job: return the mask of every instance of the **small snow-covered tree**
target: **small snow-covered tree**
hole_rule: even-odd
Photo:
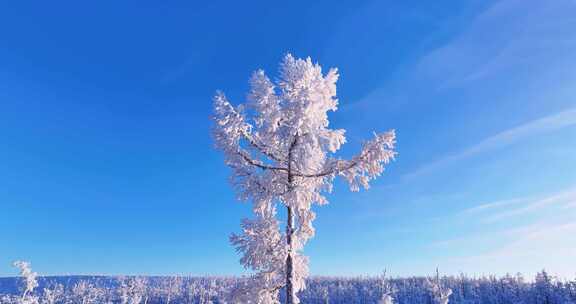
[[[338,176],[343,177],[353,191],[358,191],[361,187],[368,188],[370,181],[382,173],[385,165],[394,158],[395,132],[391,131],[375,134],[373,139],[365,142],[360,152],[348,161],[333,156],[346,141],[343,129],[329,129],[328,112],[337,110],[336,85],[338,74],[336,69],[331,69],[324,75],[320,66],[312,63],[311,59],[297,59],[288,53],[281,64],[279,80],[273,83],[261,70],[255,72],[250,80],[251,87],[247,103],[234,107],[221,92],[214,97],[215,124],[213,134],[217,147],[224,152],[226,164],[233,170],[232,182],[238,191],[240,199],[252,201],[254,218],[242,220],[242,235],[232,235],[231,241],[242,255],[241,264],[257,272],[249,289],[242,293],[244,298],[251,293],[253,303],[278,303],[278,293],[281,288],[286,288],[286,304],[299,303],[297,293],[305,288],[304,281],[308,274],[308,260],[302,253],[305,244],[314,234],[313,221],[316,215],[311,209],[313,204],[323,205],[327,203],[324,193],[331,191],[334,179]],[[287,215],[285,232],[281,234],[277,214],[278,203],[286,208]]]
[[[147,282],[146,278],[142,277],[120,277],[119,280],[119,284],[118,291],[121,304],[140,304],[141,302],[146,303],[148,298],[146,292],[147,286]]]
[[[427,287],[432,303],[437,304],[448,304],[449,298],[452,294],[452,290],[442,285],[440,278],[438,268],[436,271],[436,278],[432,279],[428,278],[426,283]]]
[[[104,302],[105,294],[105,290],[86,280],[81,280],[72,287],[72,291],[70,295],[70,299],[73,303],[84,304],[98,304]]]
[[[64,298],[65,293],[63,284],[59,284],[55,283],[51,288],[44,288],[43,291],[40,301],[41,304],[54,304],[61,303]]]
[[[183,282],[182,277],[178,276],[172,276],[162,281],[161,286],[163,292],[166,299],[165,303],[170,304],[173,299],[178,296],[179,296],[182,291],[182,284]]]
[[[379,301],[378,304],[394,304],[392,296],[389,294],[384,294]]]
[[[380,291],[381,297],[378,303],[379,304],[392,304],[394,303],[392,295],[393,295],[396,290],[395,289],[390,283],[386,276],[386,270],[384,270],[382,274],[379,278],[380,287]]]
[[[32,294],[34,289],[38,286],[37,277],[37,273],[32,271],[30,263],[25,261],[16,261],[12,264],[20,270],[20,275],[24,280],[24,285],[22,295],[18,303],[23,304],[31,304],[38,303],[38,297]]]

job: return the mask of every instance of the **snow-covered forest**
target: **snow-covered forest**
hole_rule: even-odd
[[[463,275],[457,276],[390,278],[384,276],[348,277],[311,277],[306,280],[307,287],[298,295],[302,303],[317,304],[389,303],[408,304],[459,303],[474,304],[565,304],[576,303],[576,280],[561,280],[543,271],[534,278],[525,278],[519,275],[471,277]],[[156,304],[199,304],[236,303],[230,300],[233,293],[247,283],[247,278],[223,277],[190,277],[186,276],[138,277],[80,276],[38,277],[32,272],[21,272],[22,278],[0,278],[0,304],[76,304],[105,303]],[[449,296],[443,300],[440,295],[440,291]],[[283,302],[283,293],[279,293]]]

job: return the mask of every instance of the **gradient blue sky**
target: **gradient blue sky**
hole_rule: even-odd
[[[210,134],[211,97],[216,89],[222,89],[237,103],[244,98],[250,73],[260,67],[275,75],[278,62],[286,52],[311,57],[327,68],[337,66],[342,74],[339,83],[340,110],[332,115],[333,126],[348,129],[349,143],[342,153],[351,154],[373,130],[397,129],[399,158],[368,192],[351,193],[344,187],[337,187],[328,206],[318,208],[317,235],[306,248],[313,274],[338,275],[375,274],[387,267],[392,275],[429,274],[439,265],[441,272],[472,274],[518,272],[529,274],[543,268],[566,277],[576,276],[576,6],[575,1],[474,0],[470,1],[308,1],[279,3],[235,1],[186,2],[50,1],[9,1],[0,5],[0,160],[0,275],[13,275],[12,260],[27,259],[40,274],[238,274],[243,272],[228,238],[251,208],[235,200],[221,155],[213,149]]]

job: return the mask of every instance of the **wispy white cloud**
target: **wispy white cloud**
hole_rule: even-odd
[[[422,58],[417,67],[418,73],[428,77],[437,84],[439,88],[447,88],[460,86],[489,77],[511,67],[534,66],[550,65],[554,61],[566,56],[565,52],[573,51],[576,46],[576,36],[570,28],[576,26],[576,21],[572,16],[576,4],[568,1],[548,1],[536,2],[529,6],[523,0],[501,0],[477,16],[460,35],[445,45],[432,51]]]
[[[576,3],[567,1],[544,1],[528,6],[521,0],[501,0],[479,14],[453,39],[444,45],[424,55],[412,69],[408,78],[403,80],[415,83],[429,83],[432,87],[437,89],[467,86],[474,88],[482,88],[482,79],[493,76],[509,75],[514,78],[526,77],[521,83],[522,91],[530,90],[531,94],[510,92],[500,98],[530,97],[532,102],[544,103],[548,100],[564,100],[573,93],[564,91],[572,86],[573,78],[565,79],[559,76],[561,71],[572,70],[573,55],[576,51],[576,33],[571,29],[576,27],[576,21],[573,17]],[[529,137],[576,125],[576,108],[568,106],[564,111],[555,113],[506,130],[487,138],[468,148],[427,164],[405,175],[406,180],[428,173],[444,166],[515,142]],[[386,100],[388,88],[380,88],[368,95],[360,104],[369,103],[374,100]],[[564,101],[568,105],[573,105],[573,101]],[[554,77],[544,77],[548,72]]]
[[[410,260],[408,267],[419,273],[433,265],[438,266],[442,272],[455,274],[463,272],[472,275],[501,275],[519,272],[531,278],[537,272],[545,269],[550,273],[566,278],[573,279],[576,275],[576,246],[576,224],[574,216],[560,220],[550,218],[530,224],[491,233],[438,241],[429,245],[429,250],[436,252],[444,252],[441,255],[420,260]],[[462,248],[475,248],[471,254],[462,254]]]
[[[473,214],[481,212],[488,211],[511,205],[513,205],[526,201],[526,199],[524,198],[515,198],[513,199],[500,200],[487,203],[483,203],[467,209],[463,210],[460,214]]]
[[[405,175],[404,178],[409,179],[431,172],[446,165],[495,149],[509,145],[523,139],[534,136],[576,125],[576,108],[571,108],[564,111],[534,120],[528,122],[519,126],[506,130],[487,138],[472,146],[455,154],[450,155],[421,167],[412,172]]]
[[[500,210],[484,218],[484,222],[493,222],[520,215],[523,215],[532,212],[542,211],[543,209],[558,206],[564,209],[571,208],[571,206],[576,207],[576,189],[572,189],[554,194],[550,196],[529,201],[515,208]]]
[[[462,248],[474,247],[477,254],[457,255],[440,258],[437,262],[443,269],[453,272],[466,271],[502,274],[502,268],[506,271],[519,271],[530,275],[544,268],[565,277],[572,277],[576,274],[573,270],[576,266],[576,199],[576,187],[570,187],[560,191],[539,197],[513,199],[498,201],[481,205],[476,208],[470,208],[458,214],[468,213],[481,221],[489,221],[504,220],[508,223],[513,223],[517,221],[508,221],[510,217],[532,213],[536,218],[527,223],[513,225],[503,229],[483,229],[472,234],[437,241],[430,243],[430,249],[448,252],[457,252]],[[545,212],[553,210],[557,212]]]
[[[576,185],[553,193],[530,197],[525,197],[494,201],[489,203],[481,204],[464,210],[452,215],[452,217],[461,217],[466,219],[465,223],[471,223],[471,217],[473,217],[475,222],[492,222],[507,219],[516,215],[522,215],[532,212],[542,215],[538,218],[538,224],[530,225],[498,232],[499,234],[513,236],[517,233],[525,233],[527,228],[533,229],[540,226],[542,221],[554,222],[554,217],[549,213],[541,212],[554,208],[558,211],[562,210],[571,209],[576,210]],[[469,237],[460,237],[460,238],[437,241],[435,244],[439,245],[456,243],[459,241],[469,240]],[[576,213],[568,213],[569,218],[574,218],[576,221]]]
[[[482,269],[488,273],[501,273],[502,269],[509,270],[514,269],[527,274],[532,274],[543,269],[566,278],[573,278],[576,274],[576,246],[576,223],[572,222],[556,223],[550,223],[543,222],[509,232],[515,236],[511,241],[502,246],[478,255],[451,259],[446,263],[447,267],[455,267],[449,263],[456,263],[464,269]]]
[[[576,8],[576,2],[563,0],[532,2],[529,6],[522,0],[500,0],[462,25],[459,33],[446,43],[425,53],[411,65],[405,67],[397,79],[389,80],[373,90],[357,102],[343,105],[343,110],[365,110],[377,104],[381,105],[393,103],[400,99],[412,103],[439,90],[464,87],[478,87],[479,83],[494,76],[500,76],[507,72],[512,78],[525,77],[542,81],[544,72],[555,68],[571,69],[565,65],[573,62],[573,55],[576,50],[576,33],[572,30],[576,25],[573,13]],[[406,93],[407,83],[412,90]],[[423,91],[424,96],[413,93]]]

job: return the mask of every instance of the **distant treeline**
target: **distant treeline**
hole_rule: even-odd
[[[435,280],[444,287],[451,289],[450,303],[477,304],[576,304],[576,280],[568,281],[557,279],[543,271],[532,280],[527,280],[520,275],[499,277],[494,276],[475,278],[464,276],[446,276],[438,278],[413,277],[407,278],[363,277],[350,278],[344,277],[314,277],[307,280],[307,287],[300,295],[303,304],[328,304],[378,303],[384,293],[391,293],[396,304],[434,304],[429,288],[429,281]],[[96,276],[61,276],[57,277],[38,277],[39,286],[33,290],[39,303],[136,303],[157,304],[161,303],[184,304],[231,303],[226,299],[231,292],[245,283],[245,279],[229,277],[118,277]],[[24,283],[22,278],[0,278],[0,304],[16,303]]]

